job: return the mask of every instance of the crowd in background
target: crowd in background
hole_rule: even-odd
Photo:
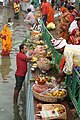
[[[57,10],[60,14],[61,12],[60,24],[58,32],[59,31],[58,37],[60,38],[61,37],[67,41],[67,43],[76,44],[76,45],[79,44],[80,46],[80,13],[75,7],[75,1],[59,0],[52,0],[51,3],[46,0],[41,0],[41,4],[37,7],[39,8],[35,8],[34,3],[35,5],[35,1],[33,1],[31,2],[29,8],[27,9],[26,7],[26,16],[24,16],[24,22],[26,22],[33,27],[34,30],[35,28],[42,29],[39,27],[41,27],[38,22],[38,20],[35,16],[35,13],[39,10],[41,12],[41,16],[40,17],[43,21],[45,26],[47,27],[47,25],[51,23],[55,24],[54,16],[57,12]],[[19,19],[20,5],[20,0],[14,0],[13,6],[14,14],[14,19]],[[5,45],[3,44],[2,44],[3,46]],[[11,30],[11,27],[10,28]],[[5,47],[6,49],[6,46]]]

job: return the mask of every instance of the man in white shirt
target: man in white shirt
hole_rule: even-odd
[[[33,26],[36,22],[36,20],[33,14],[34,13],[32,13],[30,8],[28,8],[27,11],[28,13],[25,19],[23,20]]]
[[[65,39],[61,38],[58,39],[60,40],[54,40],[54,39],[51,41],[55,49],[62,54],[63,54],[65,61],[65,63],[63,65],[63,69],[58,73],[57,78],[58,76],[57,82],[59,83],[64,80],[65,75],[67,74],[68,75],[72,74],[73,69],[73,65],[75,67],[80,67],[80,45],[77,45],[67,44]]]

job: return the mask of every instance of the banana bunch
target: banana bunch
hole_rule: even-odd
[[[60,97],[66,95],[66,91],[62,89],[63,90],[56,90],[52,92],[52,95],[55,97]]]
[[[54,96],[49,92],[43,94],[46,96]]]
[[[36,41],[35,44],[43,45],[44,43],[44,41],[42,40],[38,41]]]
[[[58,106],[60,107],[57,107],[53,110],[61,113],[63,113],[65,112],[65,108],[62,106]]]

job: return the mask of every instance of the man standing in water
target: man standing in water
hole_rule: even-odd
[[[25,44],[21,44],[19,47],[19,53],[17,53],[16,57],[16,61],[17,69],[15,74],[16,82],[14,92],[14,103],[17,103],[19,94],[22,87],[22,85],[24,81],[27,71],[27,62],[31,60],[33,55],[28,57],[28,55],[27,57],[25,53],[27,52],[27,48]]]

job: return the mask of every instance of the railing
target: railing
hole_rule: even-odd
[[[80,68],[78,68],[73,71],[73,75],[67,76],[66,78],[66,82],[68,90],[68,92],[73,103],[75,107],[79,117],[80,117]]]
[[[32,76],[30,67],[30,63],[28,63],[27,66],[28,68],[27,75],[26,75],[24,87],[25,87],[25,100],[26,98],[25,103],[25,107],[26,111],[25,109],[26,113],[26,120],[35,120],[34,115],[34,103],[33,96],[31,88],[32,88],[32,82],[31,84],[30,80]],[[24,39],[23,42],[24,44],[26,41],[26,40],[29,36],[30,32],[28,30],[26,34],[28,35],[25,37],[28,37]],[[29,52],[27,52],[27,55],[29,55]]]
[[[34,99],[33,101],[33,96],[31,88],[32,87],[32,83],[29,82],[30,78],[32,77],[30,69],[30,64],[28,64],[28,70],[27,75],[25,81],[25,86],[26,100],[26,120],[35,120],[34,117],[34,101],[33,103]]]

